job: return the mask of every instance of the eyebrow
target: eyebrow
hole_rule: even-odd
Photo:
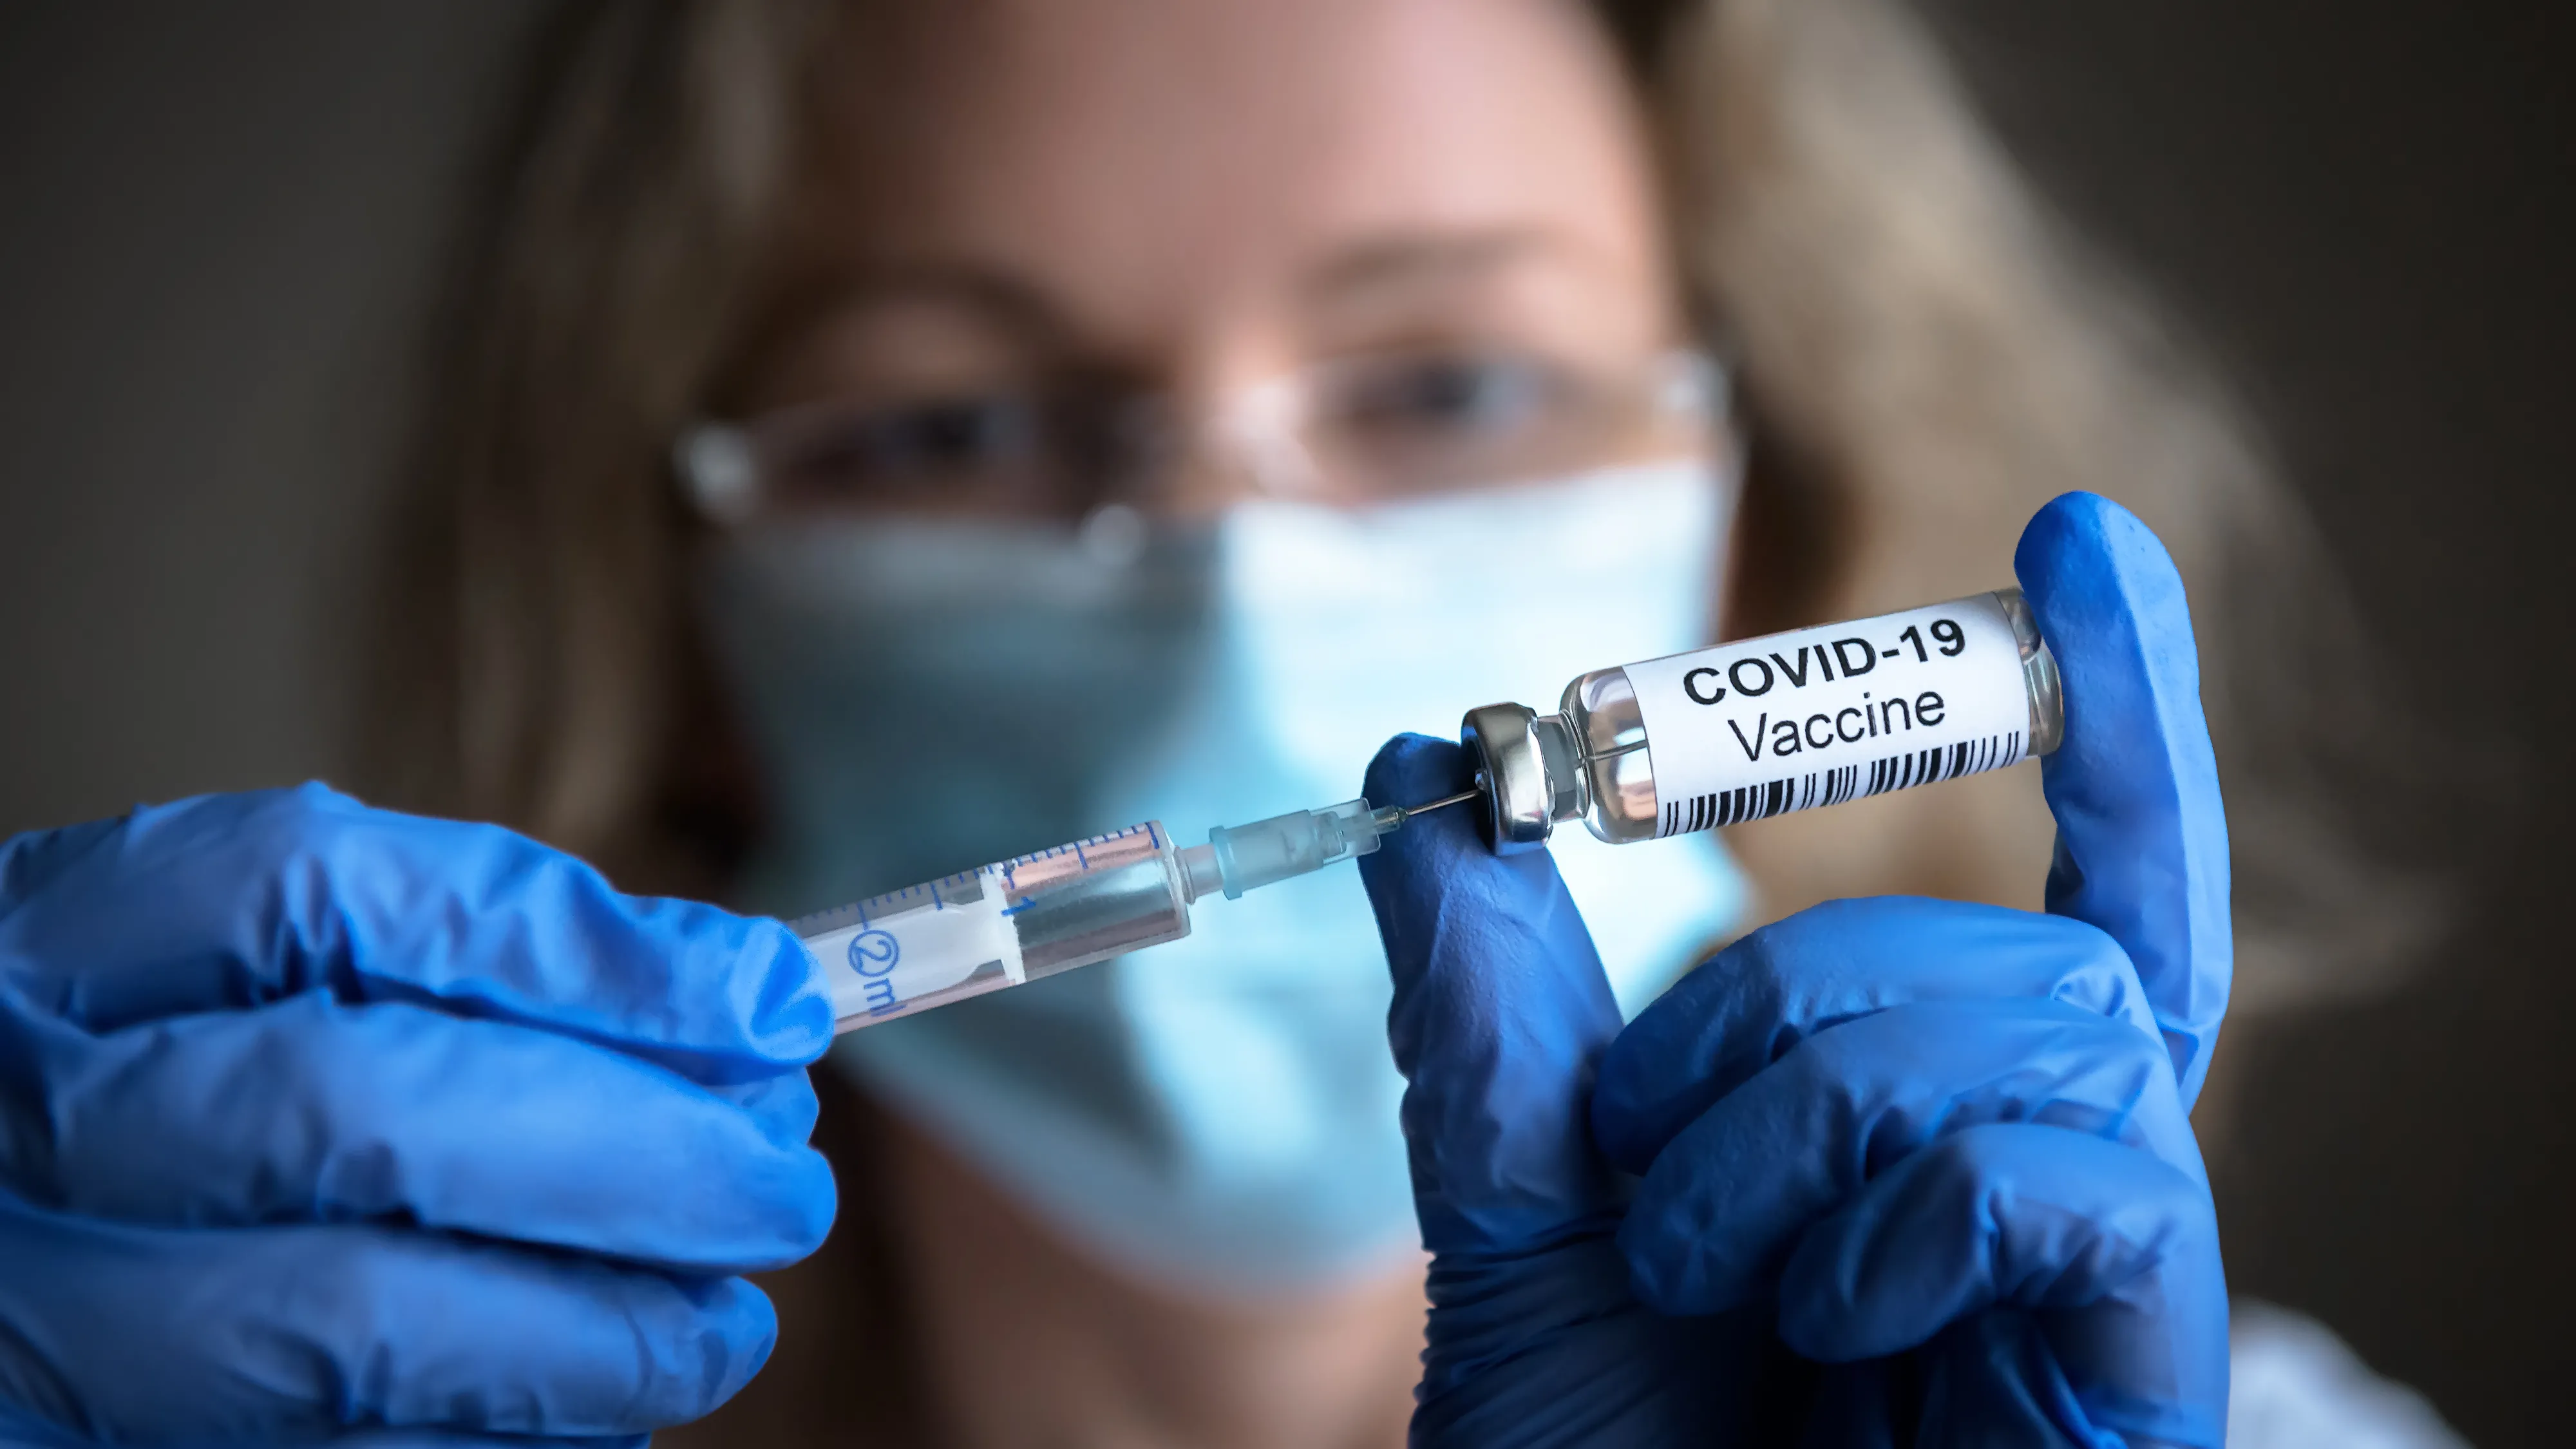
[[[1371,239],[1346,247],[1308,271],[1298,282],[1299,293],[1309,302],[1331,303],[1365,299],[1372,294],[1444,285],[1488,274],[1532,257],[1552,255],[1587,263],[1589,250],[1558,230],[1538,225],[1515,225],[1472,231],[1407,233]]]
[[[841,275],[814,289],[797,311],[809,316],[889,303],[924,302],[957,306],[1028,343],[1059,348],[1071,341],[1075,331],[1067,317],[1042,291],[1002,269],[971,263],[927,263],[875,268]]]
[[[1353,242],[1304,270],[1292,283],[1299,302],[1310,307],[1363,306],[1485,277],[1534,257],[1559,257],[1589,269],[1596,259],[1593,249],[1565,232],[1542,224],[1517,224],[1397,232]],[[880,304],[916,302],[956,306],[1034,350],[1060,353],[1080,350],[1082,330],[1045,292],[1004,267],[973,261],[940,261],[868,266],[817,279],[772,312],[775,317],[803,321]]]

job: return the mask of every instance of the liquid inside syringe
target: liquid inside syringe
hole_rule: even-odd
[[[1187,936],[1192,904],[1212,894],[1230,897],[1377,850],[1380,838],[1415,813],[1477,798],[1468,792],[1419,806],[1373,808],[1365,799],[1212,831],[1209,843],[1177,848],[1160,822],[1150,822],[940,878],[789,922],[825,972],[841,1032],[922,1011]]]

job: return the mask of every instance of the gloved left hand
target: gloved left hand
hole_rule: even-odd
[[[759,1369],[776,1331],[768,1301],[738,1275],[812,1252],[834,1213],[830,1169],[806,1144],[817,1105],[802,1068],[829,1044],[832,1017],[801,946],[782,926],[690,903],[622,896],[579,861],[496,827],[395,815],[314,787],[192,800],[0,843],[0,1441],[12,1444],[641,1443],[651,1429],[708,1413]]]
[[[1749,935],[1686,978],[1624,1030],[1587,932],[1546,854],[1496,858],[1460,811],[1415,820],[1361,864],[1396,976],[1391,1023],[1433,1300],[1413,1438],[1450,1444],[2219,1445],[2226,1411],[2227,1309],[2212,1207],[2187,1117],[2224,1009],[2229,971],[2226,840],[2179,581],[2153,536],[2115,504],[2075,493],[2048,505],[2025,533],[2016,568],[2065,678],[2068,735],[2042,776],[2061,833],[2046,915],[1914,898],[1832,902]],[[1457,747],[1408,737],[1382,751],[1367,780],[1370,799],[1435,799],[1466,783]]]

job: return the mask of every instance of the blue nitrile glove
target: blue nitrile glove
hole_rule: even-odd
[[[582,863],[499,828],[394,815],[312,787],[194,800],[0,843],[0,1441],[15,1444],[395,1443],[628,1442],[718,1406],[764,1362],[776,1329],[768,1301],[738,1275],[799,1259],[819,1245],[835,1210],[829,1168],[806,1144],[817,1103],[801,1067],[826,1049],[833,1020],[800,945],[780,926],[695,904],[621,896]]]
[[[2042,771],[2061,837],[2045,915],[1907,897],[1828,903],[1748,936],[1695,971],[1624,1030],[1583,923],[1544,853],[1497,859],[1459,811],[1418,818],[1361,863],[1396,977],[1391,1023],[1422,1229],[1435,1260],[1415,1440],[1452,1444],[2219,1445],[2226,1407],[2227,1309],[2212,1208],[2187,1116],[2225,1005],[2230,971],[2225,830],[2182,590],[2164,551],[2132,516],[2101,498],[2072,493],[2043,508],[2024,535],[2015,565],[2066,681],[2067,740]],[[1382,751],[1367,778],[1370,799],[1431,799],[1465,786],[1468,766],[1456,746],[1408,736]]]

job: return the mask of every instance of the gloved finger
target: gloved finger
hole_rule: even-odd
[[[531,1438],[522,1436],[405,1429],[401,1430],[363,1430],[351,1433],[326,1432],[262,1439],[260,1449],[287,1449],[291,1446],[327,1444],[332,1449],[647,1449],[649,1434]],[[0,1404],[0,1441],[13,1449],[95,1449],[95,1441],[46,1424],[34,1423]]]
[[[1804,1237],[1786,1266],[1779,1288],[1781,1337],[1798,1353],[1831,1363],[1876,1358],[1913,1349],[1983,1310],[2002,1305],[2039,1312],[2042,1336],[2082,1416],[2079,1427],[2183,1445],[2220,1445],[2226,1406],[2228,1309],[2213,1206],[2204,1185],[2154,1157],[2097,1137],[2033,1123],[1968,1128],[1898,1165]],[[2072,1442],[2098,1442],[2097,1435],[2070,1432]]]
[[[2018,998],[2059,1001],[2134,1026],[2149,1043],[2162,1037],[2126,954],[2106,934],[2081,922],[1987,905],[1909,897],[1828,901],[1744,936],[1688,975],[1631,1021],[1603,1056],[1590,1117],[1602,1150],[1625,1171],[1643,1174],[1669,1141],[1714,1104],[1814,1035],[1857,1017],[1909,1002]]]
[[[810,1141],[819,1115],[819,1103],[808,1072],[788,1071],[778,1075],[730,1084],[697,1084],[697,1089],[742,1111],[769,1142],[783,1146],[800,1146]]]
[[[13,840],[0,874],[10,898],[0,909],[0,974],[25,1000],[94,1033],[200,1011],[237,1009],[321,988],[348,1002],[411,1001],[456,1015],[521,1021],[625,1051],[707,1083],[732,1083],[770,1075],[817,1059],[830,1040],[833,1014],[808,954],[782,925],[688,902],[624,896],[583,862],[502,828],[373,810],[316,784],[295,789],[203,797],[139,810],[120,821]]]
[[[217,1231],[133,1227],[51,1213],[0,1195],[0,1323],[0,1378],[24,1406],[90,1440],[123,1443],[261,1443],[319,1437],[345,1429],[421,1429],[559,1437],[632,1435],[702,1416],[724,1402],[767,1360],[776,1320],[764,1295],[739,1278],[683,1277],[430,1233],[355,1225]]]
[[[0,841],[0,917],[5,917],[38,892],[61,869],[82,858],[94,847],[111,839],[126,823],[122,817],[87,821],[50,829],[25,832]]]
[[[1359,863],[1395,980],[1389,1029],[1397,1066],[1408,1082],[1401,1109],[1424,1239],[1435,1255],[1512,1253],[1552,1243],[1613,1206],[1607,1174],[1591,1143],[1584,1106],[1595,1058],[1620,1027],[1620,1017],[1592,941],[1550,858],[1542,851],[1502,858],[1486,847],[1469,812],[1446,809],[1414,818]],[[1369,799],[1407,803],[1437,798],[1467,787],[1473,771],[1457,744],[1408,735],[1392,740],[1373,760],[1365,781]]]
[[[510,1022],[465,1022],[401,1002],[354,1008],[316,991],[251,1011],[175,1018],[95,1038],[57,1022],[0,1018],[0,1099],[10,1131],[0,1135],[0,1179],[35,1201],[92,1216],[181,1226],[389,1218],[703,1273],[734,1273],[782,1266],[814,1251],[830,1226],[835,1202],[829,1167],[803,1140],[815,1107],[803,1072],[771,1079],[747,1109],[650,1063]]]
[[[2042,763],[2043,790],[2058,825],[2057,852],[2047,885],[2048,910],[2098,926],[2119,942],[2137,969],[2163,1030],[2186,1107],[2196,1100],[2227,1002],[2232,976],[2228,839],[2212,747],[2200,705],[2196,648],[2182,584],[2162,545],[2130,512],[2096,495],[2069,492],[2043,507],[2021,536],[2015,570],[2059,667],[2065,698],[2065,742]]]
[[[2126,1025],[2055,1001],[1910,1002],[1815,1035],[1707,1111],[1655,1158],[1618,1232],[1639,1297],[1668,1315],[1723,1312],[1766,1296],[1801,1235],[1901,1161],[1941,1137],[1984,1122],[2042,1122],[2132,1145],[2198,1181],[2201,1165],[2160,1044]]]
[[[550,1436],[539,1441],[517,1436],[452,1433],[434,1430],[385,1430],[331,1435],[326,1440],[331,1449],[647,1449],[650,1435],[584,1436],[572,1437]]]

